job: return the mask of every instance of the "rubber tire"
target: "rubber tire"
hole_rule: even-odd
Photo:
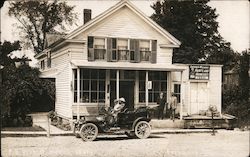
[[[95,124],[91,123],[85,123],[87,124],[83,124],[81,127],[79,134],[83,141],[94,141],[96,138],[98,134],[98,128]],[[93,130],[94,132],[93,137],[89,139],[85,137],[82,133],[84,130],[85,129],[87,129],[87,127],[91,127],[95,130]]]
[[[137,138],[141,139],[145,139],[149,137],[150,135],[151,129],[150,124],[146,121],[140,121],[136,124],[135,129],[135,134]],[[142,126],[140,125],[146,125],[146,130],[147,128],[146,133],[145,135],[141,135],[138,130],[139,129],[141,128],[138,128]]]

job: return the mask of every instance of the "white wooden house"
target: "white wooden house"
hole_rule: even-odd
[[[197,114],[202,110],[206,110],[210,104],[216,105],[220,113],[221,110],[221,66],[217,65],[194,65],[172,64],[173,49],[179,47],[181,43],[174,37],[148,17],[127,0],[122,0],[115,5],[98,16],[94,18],[71,33],[56,41],[41,53],[35,56],[39,61],[42,74],[41,77],[50,78],[55,78],[56,86],[56,95],[55,110],[60,117],[68,120],[72,120],[84,115],[97,114],[99,106],[112,106],[115,98],[124,97],[128,108],[134,108],[144,105],[156,105],[156,99],[161,91],[165,92],[167,101],[169,101],[171,92],[175,92],[178,97],[179,104],[178,109],[181,118],[188,115]]]

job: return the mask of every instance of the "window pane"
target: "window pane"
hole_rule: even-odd
[[[88,69],[80,69],[80,79],[89,79],[90,77],[90,70]]]
[[[160,79],[163,80],[167,80],[167,73],[165,72],[161,72],[160,75]]]
[[[83,83],[83,88],[84,86],[83,90],[85,91],[88,91],[89,89],[89,80],[84,80]]]
[[[91,91],[97,91],[97,80],[92,80],[91,83]]]
[[[99,70],[99,79],[106,79],[106,70]]]
[[[116,38],[112,38],[112,48],[115,49],[116,49],[117,45],[117,43],[115,42],[117,42]]]
[[[99,81],[99,91],[105,91],[105,81]]]
[[[105,100],[105,92],[99,92],[99,102],[103,102],[104,104]]]
[[[97,92],[91,92],[91,101],[92,103],[96,103],[97,101]]]
[[[163,81],[165,82],[161,82],[161,91],[166,91],[167,87],[167,82]]]
[[[98,70],[94,69],[92,69],[91,72],[91,79],[98,79]]]
[[[118,39],[117,44],[119,49],[120,46],[127,47],[128,45],[128,40],[126,39]],[[127,48],[126,47],[126,49],[127,49]]]
[[[139,95],[139,102],[145,102],[145,92],[140,92]]]
[[[153,93],[151,92],[149,92],[149,102],[153,102]]]
[[[111,79],[116,79],[116,70],[112,70],[111,69],[110,74]]]
[[[83,92],[83,95],[82,102],[89,102],[89,92]]]
[[[119,50],[119,60],[128,60],[129,58],[129,51],[125,50],[123,50],[119,48],[118,52]],[[124,47],[124,49],[125,49],[125,48]]]
[[[117,51],[116,50],[112,50],[112,60],[117,60]]]
[[[125,70],[124,73],[124,78],[127,79],[135,79],[135,71],[129,70]]]
[[[94,41],[95,48],[99,48],[102,49],[103,48],[104,50],[105,46],[105,38],[95,38]]]
[[[153,81],[153,90],[156,91],[160,91],[159,84],[159,82],[157,81]]]
[[[145,81],[140,81],[139,84],[139,91],[145,91]]]
[[[146,76],[146,72],[144,71],[139,71],[139,80],[145,80]]]
[[[135,52],[134,51],[130,51],[130,60],[133,61],[135,60]]]

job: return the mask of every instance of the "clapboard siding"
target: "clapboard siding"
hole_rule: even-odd
[[[162,44],[171,44],[169,40],[168,40],[150,26],[137,15],[129,9],[125,7],[115,13],[110,17],[108,17],[94,26],[77,36],[75,39],[86,40],[87,40],[87,36],[100,36],[104,37],[125,38],[142,39],[157,40],[158,47],[157,48],[157,63],[173,64],[172,63],[172,48],[160,48],[159,45]],[[83,55],[79,52],[74,52],[74,54],[72,54],[72,59],[74,58],[86,60],[87,58],[87,47],[85,43],[84,47],[84,51]]]
[[[222,74],[221,67],[210,67],[210,80],[209,84],[210,88],[209,97],[210,95],[210,105],[216,105],[219,112],[220,110],[221,112],[221,98],[222,100],[221,96],[222,88],[221,90]]]
[[[72,112],[69,112],[71,108],[71,92],[70,88],[71,74],[70,69],[71,69],[69,61],[69,55],[68,53],[64,53],[66,54],[60,56],[53,59],[54,64],[57,69],[56,82],[56,94],[55,111],[56,111],[58,115],[63,115],[64,117],[71,118],[72,114]]]

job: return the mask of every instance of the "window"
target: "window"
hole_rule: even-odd
[[[51,66],[51,52],[47,52],[47,67],[50,68]]]
[[[161,91],[162,92],[165,94],[166,94],[167,90],[167,76],[166,72],[163,72],[149,71],[148,74],[149,75],[148,78],[149,81],[152,81],[152,89],[150,89],[148,90],[149,102],[157,102],[157,99]],[[145,89],[146,91],[145,84],[145,79],[146,75],[145,72],[140,72],[139,75],[139,102],[145,102]]]
[[[105,38],[94,38],[94,59],[99,60],[104,60],[106,55],[105,42]]]
[[[181,85],[179,84],[174,84],[174,93],[177,98],[177,102],[180,103],[181,95]]]
[[[140,55],[141,61],[149,61],[150,59],[151,54],[150,47],[150,40],[140,40]]]
[[[80,69],[80,102],[83,103],[104,103],[105,101],[105,84],[106,72],[105,70],[89,69]],[[74,75],[74,102],[77,102],[77,77],[76,70],[73,71]]]
[[[117,44],[118,48],[118,52],[119,60],[129,60],[129,56],[128,43],[128,39],[118,39]]]
[[[43,59],[40,63],[40,67],[42,71],[43,70],[45,69],[45,61]]]

